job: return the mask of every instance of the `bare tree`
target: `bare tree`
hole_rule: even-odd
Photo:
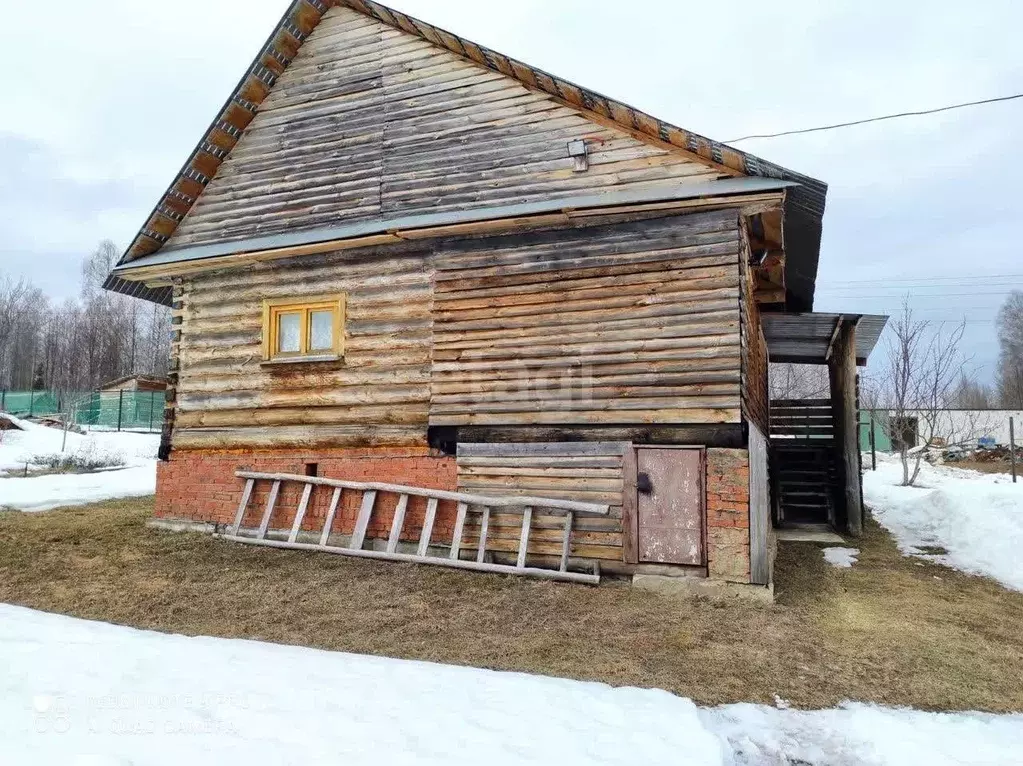
[[[887,346],[888,358],[880,377],[875,378],[868,396],[874,406],[886,410],[887,418],[882,424],[900,456],[903,469],[903,485],[912,485],[918,477],[925,448],[933,445],[959,443],[970,436],[964,434],[947,432],[951,420],[944,416],[963,376],[963,360],[960,353],[960,345],[965,329],[965,321],[949,333],[942,333],[942,325],[915,319],[908,301],[904,301],[901,313],[890,324]],[[918,437],[922,443],[919,449],[910,444]]]
[[[995,401],[994,393],[988,385],[973,379],[963,372],[950,400],[950,407],[966,410],[985,410],[992,409]]]
[[[1023,291],[1016,290],[1010,294],[1000,309],[997,320],[998,335],[1000,347],[997,378],[999,394],[1002,406],[1007,409],[1023,409]]]
[[[830,397],[830,384],[826,365],[817,365],[782,363],[772,363],[770,367],[770,393],[772,399],[814,399]]]
[[[170,309],[103,290],[102,285],[119,254],[113,242],[104,241],[83,261],[81,290],[78,298],[51,305],[42,292],[25,280],[16,280],[0,275],[0,388],[19,390],[46,388],[62,399],[72,393],[89,391],[110,380],[130,374],[166,375],[169,352]]]

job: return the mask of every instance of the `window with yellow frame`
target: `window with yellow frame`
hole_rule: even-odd
[[[344,355],[345,294],[294,299],[277,299],[264,301],[263,324],[263,354],[265,360],[299,360],[305,358],[336,358]]]

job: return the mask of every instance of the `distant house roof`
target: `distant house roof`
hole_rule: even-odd
[[[151,213],[118,264],[122,266],[160,251],[233,149],[276,82],[328,10],[335,5],[343,5],[393,27],[433,43],[479,65],[507,75],[565,105],[613,123],[638,138],[678,151],[731,176],[753,176],[794,182],[786,194],[785,232],[788,263],[786,271],[787,285],[800,309],[812,307],[827,186],[822,182],[794,172],[744,152],[663,121],[627,105],[554,76],[441,29],[369,0],[294,0],[235,89]],[[164,304],[170,304],[170,287],[153,288],[111,274],[105,288]]]
[[[137,387],[149,390],[162,390],[166,388],[169,381],[165,378],[141,375],[130,375],[106,383],[99,387],[100,391],[125,388],[126,383],[134,382]]]

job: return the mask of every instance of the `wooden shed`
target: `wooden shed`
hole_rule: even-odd
[[[676,126],[376,3],[360,0],[299,0],[292,4],[107,281],[108,289],[173,306],[174,338],[157,495],[157,516],[215,523],[238,539],[248,521],[263,544],[317,546],[379,558],[423,557],[442,542],[447,565],[513,567],[536,572],[687,576],[765,587],[771,583],[772,516],[768,358],[787,332],[765,333],[765,317],[812,311],[826,185]],[[835,364],[837,400],[844,402],[856,367],[856,317],[842,317],[820,360]]]
[[[168,386],[167,378],[139,375],[130,375],[106,383],[99,387],[97,391],[104,392],[131,391],[136,392],[154,392],[165,391]]]

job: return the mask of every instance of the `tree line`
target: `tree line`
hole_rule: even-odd
[[[135,374],[163,376],[167,373],[170,343],[170,308],[103,290],[102,284],[118,259],[119,253],[113,241],[102,241],[92,254],[82,260],[80,295],[55,303],[29,281],[0,274],[0,390],[49,390],[62,394],[93,390],[115,379]]]

